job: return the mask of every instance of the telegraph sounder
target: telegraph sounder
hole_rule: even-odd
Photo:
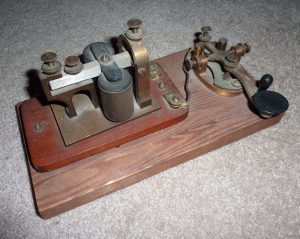
[[[20,109],[21,116],[24,123],[31,126],[24,128],[29,155],[33,166],[40,171],[49,171],[66,165],[91,155],[107,150],[171,125],[184,119],[188,112],[188,106],[169,77],[158,64],[150,63],[148,52],[143,40],[144,31],[141,27],[142,21],[138,19],[132,19],[128,21],[128,30],[117,38],[117,45],[113,47],[112,43],[96,42],[85,47],[82,55],[83,63],[77,55],[66,57],[64,66],[57,59],[57,54],[53,52],[46,52],[40,57],[43,62],[39,76],[43,91],[48,102],[46,106],[41,106],[37,100],[23,104]]]

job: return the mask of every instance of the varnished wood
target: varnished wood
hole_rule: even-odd
[[[190,111],[188,117],[183,121],[175,125],[122,145],[121,146],[87,158],[59,169],[50,172],[42,173],[37,172],[34,168],[30,167],[30,171],[37,208],[42,218],[49,218],[125,187],[200,155],[220,147],[279,122],[282,115],[265,120],[254,114],[248,107],[247,101],[244,95],[233,97],[227,97],[221,96],[207,89],[196,77],[192,75],[190,87],[191,91]],[[185,51],[183,51],[157,60],[180,90],[182,89],[184,76],[181,67]]]

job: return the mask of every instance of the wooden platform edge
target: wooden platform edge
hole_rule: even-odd
[[[39,210],[36,200],[34,200],[39,214],[42,218],[47,219],[51,218],[60,214],[97,199],[100,197],[104,196],[134,184],[168,169],[176,166],[180,164],[200,156],[211,151],[222,147],[233,142],[276,124],[281,120],[282,116],[283,115],[279,115],[273,118],[256,123],[252,125],[231,133],[219,139],[213,146],[210,144],[205,147],[197,148],[184,154],[178,156],[168,161],[161,164],[158,164],[151,168],[147,168],[147,169],[129,177],[123,180],[121,185],[119,181],[117,181],[112,184],[105,186],[94,191],[81,196],[79,200],[75,197],[71,202],[67,201],[52,208],[47,210]],[[24,145],[24,150],[26,154],[27,163],[30,171],[35,171],[35,169],[31,166],[25,144]],[[20,125],[22,138],[24,139],[23,128],[19,113],[18,111],[18,120]],[[33,192],[33,195],[35,195],[32,179],[31,180],[31,184]],[[16,106],[18,110],[19,104]]]
[[[85,195],[81,195],[80,201],[73,200],[73,204],[68,201],[55,207],[55,209],[40,211],[39,212],[42,218],[48,219],[92,201],[129,186],[139,182],[145,179],[171,168],[195,158],[200,156],[213,150],[217,149],[234,142],[240,139],[248,136],[252,134],[276,124],[280,121],[281,117],[282,116],[278,116],[271,119],[271,121],[267,120],[262,123],[257,123],[253,125],[243,129],[236,131],[221,138],[216,142],[212,148],[210,144],[209,146],[196,149],[185,154],[180,155],[162,164],[158,164],[151,168],[147,168],[147,169],[129,177],[123,179],[122,184],[118,181],[108,186],[103,187],[96,190]]]

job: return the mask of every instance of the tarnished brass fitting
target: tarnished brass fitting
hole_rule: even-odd
[[[61,70],[61,64],[57,59],[57,54],[53,52],[47,52],[43,54],[42,53],[41,59],[43,62],[43,63],[41,67],[42,72],[46,74],[54,74]]]
[[[201,35],[199,37],[200,41],[207,42],[208,42],[212,39],[212,35],[211,37],[210,33],[212,30],[210,26],[203,26],[201,29]]]
[[[143,32],[144,34],[142,27],[141,29],[142,24],[142,20],[138,19],[130,19],[127,23],[128,29],[125,34],[131,40],[141,40],[143,37]]]
[[[239,43],[235,46],[233,46],[230,48],[230,52],[234,53],[238,58],[238,61],[240,61],[241,57],[245,55],[245,54],[250,52],[251,48],[249,44],[247,43]]]

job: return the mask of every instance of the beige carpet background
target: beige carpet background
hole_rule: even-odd
[[[300,63],[300,1],[168,1],[140,1],[136,0],[122,1],[100,1],[58,0],[44,1],[30,0],[16,1],[0,0],[0,137],[0,238],[7,238],[269,238],[300,238],[300,114],[299,110],[300,94],[300,79],[299,75]],[[275,79],[271,90],[279,91],[289,99],[290,108],[279,124],[215,151],[202,156],[124,189],[49,220],[44,220],[36,215],[26,163],[15,112],[15,104],[30,97],[27,90],[28,80],[26,73],[29,69],[40,67],[40,55],[47,50],[58,52],[61,61],[65,55],[79,54],[86,45],[95,41],[103,41],[118,35],[125,30],[127,19],[134,17],[143,18],[147,44],[152,60],[189,47],[194,37],[193,34],[204,25],[211,25],[215,39],[226,35],[231,43],[250,42],[253,51],[242,61],[257,79],[265,73],[271,73]]]

